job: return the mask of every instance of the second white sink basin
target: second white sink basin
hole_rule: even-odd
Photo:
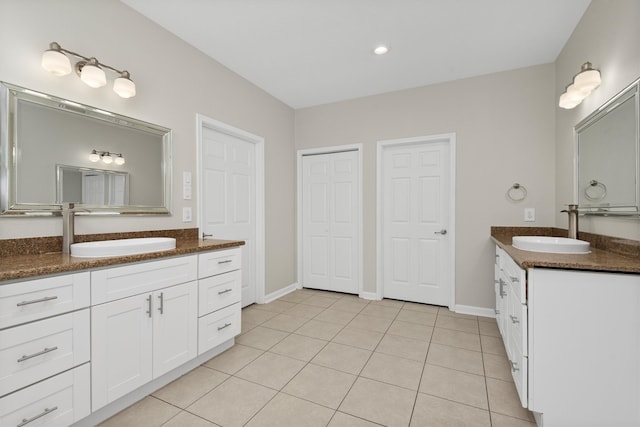
[[[512,246],[518,249],[537,252],[573,254],[585,254],[590,253],[590,243],[582,240],[559,237],[541,236],[516,236],[512,238]]]
[[[162,251],[175,249],[176,245],[176,239],[165,237],[155,237],[151,238],[140,238],[98,241],[70,244],[70,254],[74,257],[85,257],[90,258],[123,256]]]

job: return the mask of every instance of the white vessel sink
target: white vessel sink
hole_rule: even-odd
[[[98,241],[70,244],[70,251],[72,257],[110,257],[131,255],[176,249],[176,239],[165,237],[154,237],[152,238],[140,238]]]
[[[537,252],[573,254],[585,254],[590,253],[590,243],[582,240],[561,237],[539,236],[516,236],[512,238],[512,246],[518,249]]]

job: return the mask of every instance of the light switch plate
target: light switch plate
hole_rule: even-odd
[[[184,171],[183,174],[183,183],[185,186],[191,184],[192,180],[191,172],[187,171]]]
[[[183,188],[183,199],[186,200],[190,200],[192,197],[192,190],[191,185],[187,185],[185,184]]]
[[[191,207],[183,207],[183,214],[182,221],[185,222],[191,222],[192,220],[192,212]]]
[[[535,208],[525,208],[524,211],[524,221],[527,222],[535,222]]]

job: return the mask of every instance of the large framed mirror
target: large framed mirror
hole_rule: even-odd
[[[576,150],[576,177],[575,198],[581,212],[590,215],[640,215],[640,186],[639,93],[639,81],[636,81],[578,124],[575,128]]]
[[[84,212],[103,214],[170,214],[171,200],[171,131],[167,128],[6,83],[0,83],[0,215],[58,215],[63,202],[73,202]]]

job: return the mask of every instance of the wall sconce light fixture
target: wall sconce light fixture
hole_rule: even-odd
[[[572,109],[578,105],[595,89],[601,84],[601,76],[599,70],[592,68],[592,64],[590,62],[586,62],[581,67],[581,72],[574,76],[572,83],[568,87],[567,85],[565,92],[559,97],[559,107],[566,109]]]
[[[92,162],[97,162],[101,160],[106,164],[110,164],[114,162],[117,165],[121,165],[125,164],[125,159],[121,153],[113,153],[106,151],[99,150],[93,149],[89,156],[89,160]]]
[[[52,42],[42,56],[42,67],[47,71],[57,76],[64,76],[70,74],[72,69],[68,54],[81,59],[75,65],[75,71],[82,81],[89,86],[94,88],[98,88],[106,85],[106,76],[103,69],[108,69],[118,74],[118,77],[114,80],[113,89],[121,98],[130,98],[136,95],[136,88],[134,83],[130,78],[129,72],[125,70],[121,71],[104,63],[101,63],[94,57],[89,58],[74,52],[64,49],[57,42]]]

